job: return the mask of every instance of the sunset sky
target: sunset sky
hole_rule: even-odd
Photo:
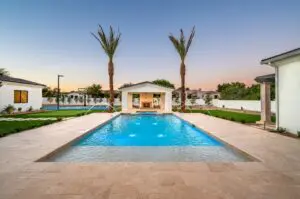
[[[92,37],[90,32],[96,32],[99,23],[108,31],[109,24],[121,31],[122,35],[121,41],[115,57],[115,89],[127,82],[136,83],[142,81],[150,81],[159,78],[167,79],[179,86],[180,82],[179,70],[180,62],[179,58],[168,38],[170,32],[177,36],[181,27],[188,34],[192,27],[196,25],[196,34],[186,62],[187,68],[186,86],[192,88],[201,88],[205,90],[216,89],[217,84],[225,82],[240,81],[250,84],[256,76],[274,72],[270,67],[260,65],[260,60],[264,58],[296,48],[300,46],[300,0],[205,0],[118,0],[95,1],[89,0],[42,0],[0,0],[0,68],[6,68],[13,76],[39,82],[55,88],[58,74],[66,76],[62,79],[62,90],[67,91],[87,86],[93,83],[101,84],[105,90],[108,86],[107,58],[97,41]]]

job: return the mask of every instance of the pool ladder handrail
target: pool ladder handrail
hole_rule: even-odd
[[[113,110],[113,112],[118,112],[116,108],[107,103],[105,104],[107,107],[111,107]],[[86,114],[96,106],[98,105],[96,104],[92,106],[84,113]]]
[[[190,112],[191,114],[192,112],[192,111],[191,107],[190,107],[186,105],[185,106],[187,111],[187,108]],[[181,105],[179,107],[181,111],[181,109],[184,105]],[[183,112],[179,112],[181,113]]]
[[[186,109],[187,107],[190,112],[191,114],[192,112],[192,110],[190,106],[186,106],[185,104]],[[211,112],[208,110],[206,110],[210,116],[212,116]],[[183,105],[182,104],[179,108],[181,109]],[[180,113],[182,113],[181,111]]]

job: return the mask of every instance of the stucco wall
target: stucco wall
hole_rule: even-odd
[[[279,127],[285,128],[290,132],[296,134],[300,129],[300,57],[292,60],[288,60],[288,62],[281,63],[278,69],[278,76],[279,82],[278,80],[279,100]]]
[[[38,86],[30,85],[19,84],[15,83],[4,82],[1,84],[4,84],[0,88],[0,111],[2,111],[8,104],[13,105],[17,110],[20,106],[22,109],[22,111],[27,111],[32,105],[32,108],[36,110],[41,108],[42,106],[42,87]],[[28,103],[19,103],[15,104],[14,101],[14,90],[24,90],[28,91]]]
[[[261,112],[261,102],[257,100],[212,100],[212,103],[214,106],[222,108],[224,104],[224,106],[225,108],[236,109],[242,110],[241,109],[242,106],[244,110],[255,111]],[[271,101],[271,112],[275,113],[276,111],[276,103],[275,101]]]

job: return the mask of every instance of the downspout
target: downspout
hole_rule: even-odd
[[[279,70],[278,66],[277,66],[274,64],[271,65],[274,67],[275,67],[275,87],[276,103],[276,128],[277,130],[280,126],[278,125],[280,124],[279,119],[279,109],[280,105],[279,94]]]

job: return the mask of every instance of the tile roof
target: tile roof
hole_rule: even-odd
[[[46,86],[46,85],[30,81],[18,78],[16,78],[4,75],[0,75],[0,81],[11,82],[19,83],[24,84],[33,85],[42,86]]]

